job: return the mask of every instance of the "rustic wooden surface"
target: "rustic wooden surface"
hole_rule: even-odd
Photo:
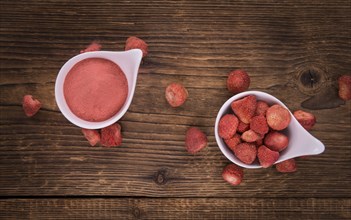
[[[109,1],[104,3],[86,0],[82,1],[1,1],[0,66],[1,70],[0,99],[0,218],[7,219],[73,218],[82,219],[190,219],[194,218],[223,219],[231,218],[240,219],[351,219],[351,197],[351,103],[338,100],[336,79],[341,75],[351,73],[351,5],[350,1],[172,1]],[[226,89],[226,78],[229,71],[242,67],[252,76],[250,90],[265,91],[281,99],[291,110],[304,109],[315,114],[318,122],[311,132],[327,146],[325,152],[318,156],[298,160],[298,171],[293,174],[281,174],[272,169],[245,170],[245,179],[239,187],[232,187],[221,179],[221,170],[229,162],[218,149],[214,136],[214,122],[218,109],[231,95]],[[69,123],[58,110],[54,97],[54,84],[58,71],[63,64],[93,40],[100,40],[104,50],[123,50],[125,39],[132,35],[141,36],[149,45],[149,53],[141,67],[134,99],[127,113],[120,122],[123,128],[123,146],[118,148],[90,147],[78,128]],[[210,145],[197,155],[189,155],[184,149],[184,133],[189,126],[197,126],[207,133]],[[176,109],[169,107],[164,98],[164,88],[171,82],[182,82],[188,90],[190,96],[184,106]],[[43,108],[34,118],[26,118],[20,105],[24,94],[32,94],[43,102]]]

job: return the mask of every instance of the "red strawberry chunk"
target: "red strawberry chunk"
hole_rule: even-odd
[[[279,156],[279,152],[273,151],[268,148],[264,145],[261,145],[258,149],[258,151],[257,156],[260,163],[263,168],[266,168],[271,166],[278,160]]]
[[[97,130],[85,129],[83,127],[82,132],[84,135],[86,139],[87,139],[91,146],[95,146],[96,144],[100,142],[100,134]]]
[[[223,169],[222,174],[223,179],[229,183],[230,184],[234,186],[239,185],[242,181],[244,175],[243,170],[243,169],[234,164],[229,164]]]
[[[122,140],[121,127],[118,123],[116,123],[101,129],[101,142],[102,146],[108,147],[112,147],[119,146],[122,144]]]
[[[231,103],[231,107],[236,116],[243,122],[247,124],[249,124],[252,117],[254,116],[256,108],[256,97],[253,95],[249,95],[239,100],[234,101]]]
[[[23,104],[22,102],[23,109],[26,115],[26,116],[31,117],[35,115],[39,110],[41,107],[41,102],[33,97],[32,95],[25,95],[23,98]]]
[[[296,163],[295,159],[291,158],[293,159],[286,160],[282,162],[276,164],[276,170],[280,172],[285,173],[295,172],[297,169]]]
[[[257,152],[257,150],[255,144],[247,143],[239,143],[234,149],[234,153],[237,158],[241,161],[246,164],[252,164],[256,158]]]
[[[201,130],[195,127],[192,127],[188,129],[186,133],[185,145],[186,149],[189,153],[194,154],[206,147],[208,142],[207,137]]]
[[[218,126],[218,130],[219,136],[223,138],[224,139],[229,139],[234,136],[235,132],[236,134],[237,127],[239,123],[238,119],[235,115],[231,114],[225,114],[220,120]]]

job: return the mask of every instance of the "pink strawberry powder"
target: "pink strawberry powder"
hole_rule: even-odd
[[[119,111],[125,103],[128,93],[128,83],[125,75],[118,65],[111,61],[100,58],[90,58],[81,61],[74,65],[65,78],[64,87],[64,95],[67,103],[71,111],[80,118],[87,121],[103,121],[109,119]]]

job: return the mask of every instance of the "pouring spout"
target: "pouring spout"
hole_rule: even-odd
[[[281,162],[285,160],[301,156],[314,155],[316,155],[322,153],[325,149],[325,147],[323,143],[313,136],[306,130],[302,127],[298,121],[292,116],[292,119],[290,124],[287,130],[287,134],[286,134],[289,138],[289,144],[287,148],[282,152],[281,153],[280,157],[277,163]]]

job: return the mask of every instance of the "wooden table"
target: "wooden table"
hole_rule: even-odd
[[[102,3],[88,0],[80,1],[5,1],[1,1],[1,47],[1,68],[0,203],[0,218],[9,219],[178,219],[351,219],[351,132],[351,102],[346,103],[337,98],[337,78],[343,74],[350,74],[351,66],[351,1],[238,1],[109,1]],[[221,171],[229,162],[219,150],[214,137],[214,121],[219,108],[231,95],[225,87],[228,72],[239,68],[245,69],[251,77],[250,89],[267,92],[281,99],[291,110],[304,109],[316,115],[318,121],[311,133],[326,145],[326,151],[320,155],[298,160],[298,172],[291,174],[280,174],[274,168],[247,170],[241,186],[233,187],[222,180]],[[149,54],[141,65],[135,96],[129,110],[120,121],[123,128],[123,146],[116,148],[90,147],[78,128],[67,121],[59,111],[54,99],[54,86],[57,73],[63,64],[93,40],[100,40],[104,50],[123,50],[126,38],[133,35],[141,37],[149,44]],[[184,148],[185,130],[191,126],[196,126],[208,134],[209,146],[196,155],[189,155]],[[164,97],[165,87],[172,82],[182,82],[189,92],[189,98],[181,108],[170,108]],[[24,94],[32,94],[43,102],[43,107],[34,118],[26,118],[20,105]]]

